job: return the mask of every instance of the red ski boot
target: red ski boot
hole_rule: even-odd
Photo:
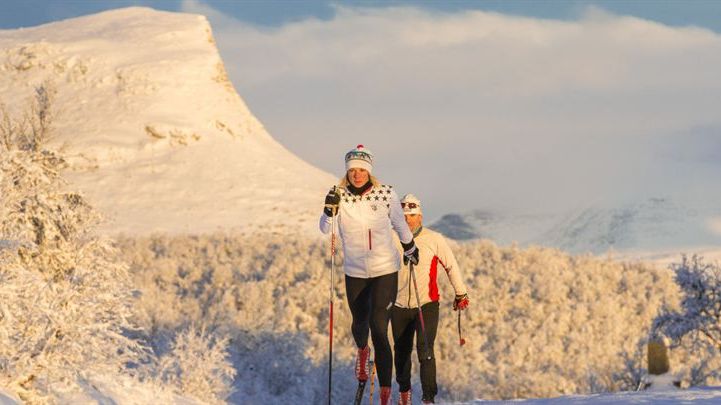
[[[370,354],[370,349],[368,345],[365,346],[367,347],[358,349],[355,368],[356,378],[360,381],[368,381],[369,360]]]
[[[399,392],[399,398],[398,405],[410,405],[412,404],[411,399],[411,391],[410,389],[407,391],[403,392]]]
[[[380,405],[391,405],[391,387],[381,387],[380,390]]]

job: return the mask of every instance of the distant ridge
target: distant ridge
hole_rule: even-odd
[[[462,214],[448,214],[429,226],[454,239],[463,240],[482,238],[493,240],[502,245],[517,242],[523,246],[536,245],[553,247],[573,253],[603,254],[609,252],[616,252],[622,255],[632,252],[657,257],[660,253],[667,252],[677,255],[682,252],[707,251],[714,246],[721,246],[721,237],[710,229],[710,219],[717,215],[715,211],[691,207],[666,198],[650,198],[644,201],[611,207],[591,207],[562,214],[548,215],[512,215],[478,210]]]

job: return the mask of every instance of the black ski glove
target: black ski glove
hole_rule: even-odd
[[[340,202],[340,196],[337,192],[334,186],[328,193],[325,198],[324,212],[327,216],[331,217],[336,215],[338,211],[338,207]]]
[[[419,253],[417,248],[413,239],[407,244],[401,242],[404,251],[403,260],[404,265],[408,265],[409,261],[416,265],[418,264],[419,260]]]

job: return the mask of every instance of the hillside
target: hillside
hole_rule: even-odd
[[[32,28],[0,31],[0,99],[10,114],[19,115],[25,107],[22,101],[31,97],[36,86],[47,83],[55,89],[53,145],[64,149],[71,161],[67,176],[109,220],[101,230],[107,233],[146,234],[157,232],[194,234],[224,229],[244,232],[289,230],[302,232],[314,230],[323,196],[335,178],[299,159],[274,140],[249,110],[228,79],[207,19],[198,15],[163,12],[147,8],[132,7],[48,24]]]
[[[461,240],[484,238],[505,245],[515,242],[522,246],[538,245],[552,247],[576,254],[588,253],[603,254],[610,252],[621,257],[647,259],[657,261],[670,257],[677,258],[680,253],[699,253],[716,257],[721,237],[713,228],[711,218],[718,216],[718,209],[711,204],[686,204],[667,198],[651,198],[646,200],[609,207],[590,206],[579,210],[547,215],[507,214],[491,211],[477,210],[461,214],[447,214],[430,226],[454,239]]]

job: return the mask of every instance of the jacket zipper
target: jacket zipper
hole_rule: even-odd
[[[371,231],[369,228],[368,233],[368,242],[369,250],[372,250],[372,240]]]

